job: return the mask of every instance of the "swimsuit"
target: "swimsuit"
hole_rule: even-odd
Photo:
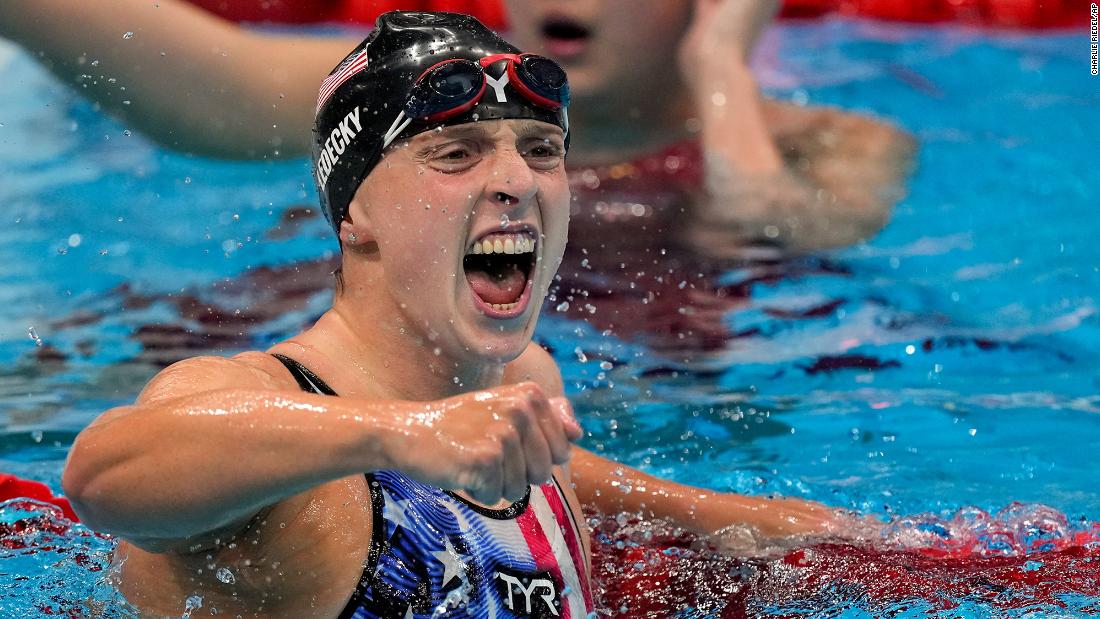
[[[365,570],[340,619],[458,617],[497,618],[528,617],[542,619],[557,617],[576,619],[586,617],[593,607],[586,561],[582,549],[582,532],[556,479],[537,487],[529,487],[526,497],[502,509],[485,508],[448,491],[415,481],[397,470],[366,473],[373,513],[373,527]],[[311,371],[287,356],[273,355],[287,367],[304,391],[335,396],[335,392]]]

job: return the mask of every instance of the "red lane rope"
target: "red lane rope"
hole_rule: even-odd
[[[859,16],[875,19],[919,23],[942,22],[958,22],[976,26],[1035,29],[1068,27],[1086,24],[1089,16],[1088,0],[784,0],[781,18],[816,18],[832,14]],[[188,0],[194,4],[232,21],[292,24],[325,23],[340,23],[370,26],[381,13],[392,10],[417,10],[461,12],[474,15],[493,29],[507,28],[507,20],[501,0]]]

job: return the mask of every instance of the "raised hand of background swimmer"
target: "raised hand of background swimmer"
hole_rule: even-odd
[[[566,398],[549,398],[538,385],[528,382],[474,392],[427,404],[423,413],[411,413],[406,423],[411,440],[403,443],[408,446],[401,467],[404,472],[422,481],[442,488],[465,492],[476,501],[492,505],[503,499],[517,500],[523,496],[528,486],[542,484],[551,478],[554,466],[564,465],[570,458],[571,442],[581,438],[581,432]]]
[[[780,5],[779,0],[695,0],[692,21],[682,40],[679,55],[681,71],[685,81],[692,87],[698,88],[722,76],[713,72],[732,63],[747,63],[760,34],[776,15]]]

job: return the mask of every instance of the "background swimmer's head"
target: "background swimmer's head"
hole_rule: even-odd
[[[566,2],[559,0],[506,0],[511,36],[527,50],[554,58],[568,70],[573,94],[585,112],[595,112],[591,106],[617,105],[626,107],[639,105],[638,99],[666,100],[671,80],[678,80],[677,51],[690,22],[693,2],[689,0],[577,0]],[[655,96],[655,81],[659,82],[661,96]]]
[[[460,59],[477,62],[497,54],[520,54],[520,50],[499,37],[474,18],[461,14],[393,11],[379,17],[374,31],[331,72],[321,86],[314,129],[313,170],[324,212],[338,234],[355,190],[381,159],[385,148],[402,140],[439,127],[493,119],[518,118],[538,120],[562,127],[568,139],[568,85],[560,74],[566,104],[555,108],[535,103],[529,90],[519,80],[506,77],[521,69],[509,66],[509,60],[498,60],[485,67],[486,80],[480,83],[488,92],[473,102],[477,104],[445,118],[416,119],[405,115],[415,83],[429,69],[445,61]],[[433,96],[461,82],[462,76],[446,76],[451,82],[431,84]]]

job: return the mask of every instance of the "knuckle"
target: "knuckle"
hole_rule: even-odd
[[[522,383],[522,391],[530,401],[546,398],[541,386],[536,383],[528,381],[530,382]]]
[[[513,428],[517,428],[521,430],[526,430],[529,426],[532,420],[532,412],[530,408],[526,406],[518,406],[511,409],[510,420]]]

